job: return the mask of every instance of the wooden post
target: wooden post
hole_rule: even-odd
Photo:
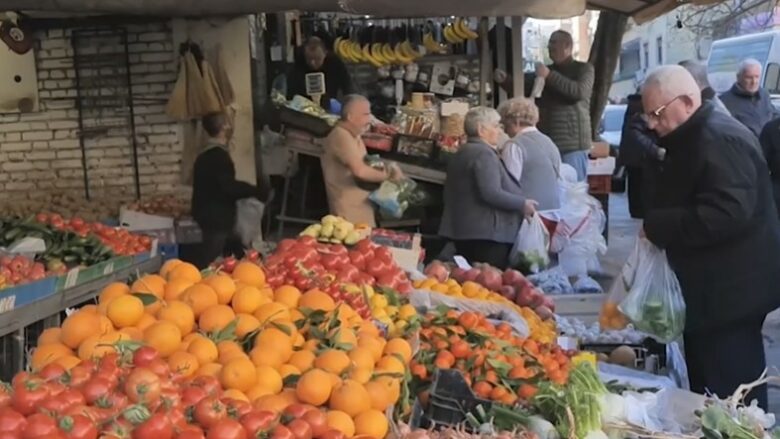
[[[493,69],[488,38],[488,31],[489,23],[487,17],[480,17],[479,24],[480,60],[480,105],[484,106],[488,105],[488,100],[486,87],[489,82],[492,82],[491,79]]]
[[[495,67],[506,72],[507,70],[506,47],[506,22],[505,17],[496,17],[496,30],[495,34],[496,36],[495,49],[497,52],[496,58],[497,64]],[[507,99],[507,92],[503,87],[499,87],[498,91],[499,95],[499,103]]]
[[[524,64],[523,41],[523,24],[524,20],[522,16],[513,16],[511,19],[512,31],[511,29],[512,53],[512,60],[513,84],[514,96],[524,96]]]

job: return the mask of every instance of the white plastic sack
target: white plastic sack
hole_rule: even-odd
[[[549,234],[538,212],[529,218],[525,218],[521,226],[510,254],[510,265],[517,266],[523,259],[532,263],[530,268],[533,273],[537,273],[549,265],[550,260],[549,255],[549,248],[550,238]]]
[[[262,220],[265,204],[254,198],[248,198],[237,201],[237,218],[235,230],[241,240],[243,245],[248,248],[254,248],[263,241],[262,232]]]
[[[34,259],[35,255],[42,253],[46,251],[46,245],[44,240],[40,238],[25,237],[16,241],[5,249],[0,248],[0,253],[4,253],[23,256],[29,259]]]

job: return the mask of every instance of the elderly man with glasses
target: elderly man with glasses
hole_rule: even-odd
[[[715,109],[711,102],[702,103],[699,89],[694,79],[682,66],[662,66],[649,75],[642,89],[643,117],[659,137],[659,143],[666,151],[654,201],[645,218],[643,232],[650,241],[666,251],[671,266],[677,275],[687,305],[684,344],[692,391],[711,392],[723,397],[732,394],[739,385],[757,379],[766,367],[762,330],[766,315],[780,305],[777,289],[780,282],[780,224],[773,200],[769,173],[754,135],[735,119]],[[767,409],[767,387],[759,387],[749,394],[747,400],[757,399],[760,406]]]

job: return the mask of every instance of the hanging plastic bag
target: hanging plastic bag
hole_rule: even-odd
[[[626,297],[620,304],[618,308],[635,326],[639,330],[647,333],[662,342],[667,343],[676,340],[683,332],[685,320],[685,304],[678,279],[669,265],[664,251],[656,247],[646,239],[641,239],[639,243],[639,259],[632,285]]]
[[[422,189],[418,188],[416,182],[410,178],[405,178],[399,181],[385,181],[375,190],[369,196],[369,200],[376,204],[380,210],[380,215],[385,218],[400,219],[409,207],[423,205],[427,198],[427,194]]]
[[[262,220],[265,204],[254,198],[245,198],[237,201],[237,218],[235,230],[246,248],[253,248],[262,241]]]
[[[524,261],[529,263],[531,272],[536,273],[545,268],[549,263],[549,252],[548,252],[550,240],[549,233],[537,211],[532,217],[524,219],[519,231],[512,249],[510,252],[510,265],[516,266]]]
[[[625,328],[629,323],[626,317],[618,308],[620,304],[626,297],[634,282],[638,266],[643,255],[642,249],[641,240],[637,238],[634,248],[628,257],[621,270],[620,274],[616,277],[609,290],[606,298],[602,305],[599,317],[599,324],[602,330],[619,330]]]

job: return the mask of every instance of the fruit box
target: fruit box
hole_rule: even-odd
[[[474,431],[466,421],[466,413],[476,413],[478,405],[487,412],[492,408],[492,401],[479,398],[475,395],[458,370],[452,369],[439,369],[435,373],[427,407],[422,407],[418,399],[415,403],[411,424],[411,428],[430,428],[455,427],[461,425],[468,431]]]
[[[424,256],[421,241],[421,236],[419,233],[411,234],[411,245],[404,244],[404,247],[395,247],[392,242],[386,239],[377,237],[378,241],[374,239],[374,236],[371,237],[372,241],[385,246],[390,250],[397,265],[402,269],[406,271],[410,271],[417,270],[423,256]]]
[[[130,232],[140,231],[166,229],[172,229],[174,226],[174,219],[169,217],[160,216],[156,215],[152,215],[122,207],[120,210],[119,222],[120,226],[127,228]]]
[[[28,305],[55,294],[58,277],[50,276],[35,282],[25,284],[11,287],[0,290],[0,313],[11,311],[22,306]]]

